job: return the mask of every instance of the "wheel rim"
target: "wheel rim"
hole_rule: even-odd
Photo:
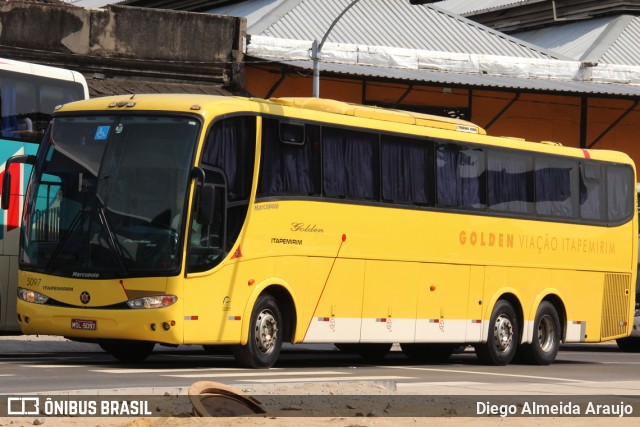
[[[539,323],[537,332],[538,342],[540,349],[546,352],[550,351],[554,346],[555,342],[555,326],[553,320],[550,316],[546,315],[541,318]]]
[[[498,317],[494,325],[494,334],[495,346],[498,351],[503,352],[508,352],[513,345],[513,327],[512,323],[508,317],[503,314]]]
[[[264,353],[268,353],[272,351],[276,343],[278,335],[278,327],[277,322],[273,314],[270,310],[263,310],[258,316],[256,320],[255,335],[255,341],[260,351]]]

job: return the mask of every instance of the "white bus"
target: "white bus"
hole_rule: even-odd
[[[88,98],[88,88],[84,77],[78,72],[63,69],[0,58],[0,178],[5,174],[5,161],[15,155],[34,155],[49,122],[51,114],[56,106],[72,101]],[[13,333],[19,331],[15,307],[16,301],[18,264],[17,260],[22,203],[31,166],[17,163],[11,166],[10,171],[13,176],[11,192],[12,204],[9,210],[0,212],[0,333]]]

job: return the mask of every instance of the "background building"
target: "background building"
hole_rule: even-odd
[[[327,36],[320,55],[320,96],[334,99],[462,117],[486,128],[490,134],[515,136],[533,140],[553,140],[569,146],[623,150],[640,162],[640,149],[633,139],[640,130],[637,118],[640,89],[640,68],[636,18],[640,1],[616,1],[482,0],[475,2],[452,0],[429,2],[398,0],[362,0],[350,7],[352,0],[290,0],[192,1],[128,0],[121,1],[69,0],[76,6],[98,7],[111,3],[107,11],[121,13],[126,9],[137,11],[159,8],[194,11],[246,18],[246,38],[239,21],[221,33],[234,33],[228,52],[208,63],[225,63],[226,71],[209,73],[223,78],[214,83],[234,93],[245,93],[261,97],[284,96],[310,96],[312,92],[311,42]],[[162,50],[177,55],[166,63],[176,67],[166,79],[203,84],[206,80],[197,61],[187,62],[177,54],[183,49],[175,43],[188,40],[197,51],[217,42],[220,32],[213,29],[214,24],[198,35],[186,37],[181,29],[160,22],[143,37],[136,35],[152,17],[136,11],[138,25],[117,34],[133,46],[149,38],[155,41],[157,34],[172,35],[174,44],[165,44]],[[136,64],[143,49],[125,54],[131,64]],[[166,11],[178,15],[207,15]],[[332,28],[333,20],[346,10]],[[123,76],[130,80],[141,76]]]

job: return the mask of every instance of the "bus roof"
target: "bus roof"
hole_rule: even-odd
[[[329,119],[330,115],[336,114],[346,118],[354,118],[365,119],[397,125],[412,125],[417,127],[456,132],[459,136],[455,138],[462,141],[566,155],[576,157],[589,158],[625,163],[633,163],[628,155],[621,152],[605,150],[589,150],[571,147],[564,147],[560,144],[548,141],[535,142],[511,137],[488,136],[484,129],[468,121],[413,112],[353,104],[334,100],[316,98],[292,97],[264,99],[229,96],[189,94],[136,94],[102,97],[68,103],[55,112],[94,111],[118,111],[125,110],[179,112],[197,114],[204,117],[235,112],[247,112],[271,114],[298,119],[307,119],[345,124],[344,120]],[[305,110],[309,112],[316,112],[325,117],[317,118],[305,114]],[[387,126],[380,125],[381,129]]]
[[[366,106],[327,99],[313,98],[273,98],[268,101],[280,105],[333,113],[356,117],[373,119],[378,120],[436,128],[480,134],[486,134],[486,131],[473,123],[463,120],[444,117],[400,110],[389,109],[372,106]]]
[[[69,81],[82,83],[86,87],[86,81],[83,75],[78,72],[66,69],[36,64],[4,58],[0,58],[0,70],[26,74],[37,76]]]

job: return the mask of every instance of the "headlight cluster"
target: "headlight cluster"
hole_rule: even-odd
[[[169,306],[173,304],[177,301],[177,297],[173,295],[163,295],[159,296],[151,296],[134,299],[127,301],[127,305],[131,308],[136,309],[146,309],[161,308]]]
[[[45,304],[49,299],[49,297],[35,291],[28,289],[18,288],[18,298],[24,301],[32,303],[41,304]]]

